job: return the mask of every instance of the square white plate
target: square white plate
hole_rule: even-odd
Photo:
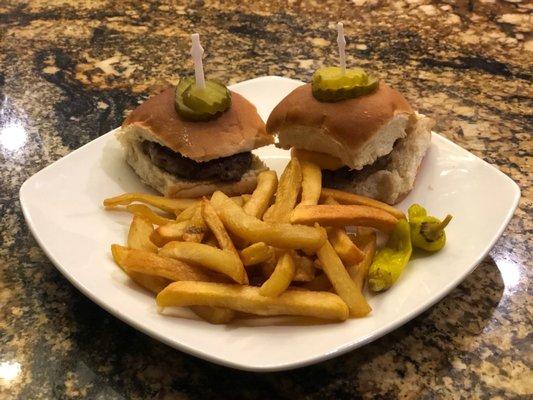
[[[455,218],[447,229],[448,243],[442,251],[434,256],[412,260],[395,286],[384,294],[368,297],[374,312],[368,317],[339,323],[309,325],[286,322],[276,325],[273,320],[253,320],[218,327],[196,319],[179,319],[159,314],[152,296],[129,281],[111,260],[109,246],[113,243],[124,243],[131,216],[126,213],[104,211],[101,205],[104,198],[126,192],[148,190],[126,164],[113,132],[109,132],[49,166],[28,179],[20,189],[20,199],[26,220],[38,243],[64,276],[82,292],[102,307],[137,329],[175,348],[216,363],[240,369],[257,371],[284,370],[311,364],[345,353],[372,341],[407,322],[441,299],[465,278],[485,256],[501,234],[514,212],[520,196],[519,188],[512,180],[495,168],[444,138],[435,134],[413,191],[399,206],[405,210],[411,203],[418,202],[426,206],[436,217],[451,213]],[[279,77],[262,77],[237,84],[231,87],[254,103],[265,121],[274,106],[301,82]],[[271,146],[255,151],[272,168],[281,171],[289,158],[288,153]]]

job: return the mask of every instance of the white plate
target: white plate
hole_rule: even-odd
[[[512,180],[495,168],[444,138],[435,134],[413,191],[399,206],[404,210],[413,202],[422,203],[437,217],[450,212],[455,218],[447,229],[448,242],[445,248],[435,256],[412,260],[396,285],[384,294],[368,297],[373,310],[370,317],[339,323],[308,325],[286,322],[275,326],[275,320],[255,320],[215,327],[197,319],[179,319],[158,314],[153,297],[129,281],[111,260],[109,247],[111,243],[124,243],[130,218],[126,213],[104,211],[101,205],[104,198],[126,192],[147,190],[124,161],[121,150],[113,134],[109,132],[44,169],[27,180],[20,190],[21,204],[27,223],[40,246],[65,277],[89,298],[125,322],[172,347],[216,363],[239,369],[259,371],[292,369],[334,357],[370,342],[411,320],[447,294],[465,278],[485,256],[501,234],[512,216],[520,196],[519,188]],[[255,104],[264,120],[278,101],[302,82],[278,77],[263,77],[240,83],[231,87]],[[272,146],[256,151],[270,166],[280,172],[288,160],[288,153]]]

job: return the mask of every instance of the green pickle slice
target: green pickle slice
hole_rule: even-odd
[[[227,87],[220,83],[210,80],[206,80],[205,88],[201,89],[196,86],[194,77],[189,77],[181,80],[176,89],[176,110],[183,118],[193,121],[205,121],[213,119],[217,117],[231,106],[231,95]]]
[[[343,75],[339,67],[328,67],[318,69],[314,74],[312,80],[312,93],[317,100],[325,102],[335,102],[357,97],[366,94],[370,93],[378,87],[379,83],[378,79],[372,75],[368,75],[364,70],[359,68],[347,69]]]

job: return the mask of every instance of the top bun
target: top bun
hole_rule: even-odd
[[[313,96],[311,84],[306,84],[295,89],[276,106],[268,118],[267,132],[278,135],[279,146],[285,149],[293,147],[329,154],[340,159],[344,164],[353,169],[360,169],[382,156],[390,153],[396,140],[405,137],[409,128],[416,118],[413,110],[402,95],[381,81],[377,90],[369,94],[333,103],[319,101]]]
[[[136,131],[141,135],[140,140],[151,140],[171,149],[190,159],[201,162],[249,151],[259,147],[273,143],[273,136],[266,133],[265,125],[258,114],[255,106],[239,94],[231,92],[232,100],[231,107],[216,119],[204,122],[193,122],[183,119],[177,112],[175,108],[175,88],[170,88],[147,100],[129,114],[122,126],[124,128],[137,128]]]

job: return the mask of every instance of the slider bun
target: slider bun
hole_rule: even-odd
[[[424,156],[431,143],[431,130],[434,124],[434,120],[417,113],[415,122],[411,127],[407,136],[399,141],[390,154],[390,161],[385,168],[374,172],[360,180],[353,180],[338,178],[326,183],[326,186],[373,198],[393,205],[404,199],[413,188],[417,174]]]
[[[249,151],[273,143],[273,136],[266,133],[265,125],[258,114],[255,106],[239,94],[231,91],[232,103],[230,109],[223,113],[216,119],[204,122],[193,122],[184,120],[175,110],[175,88],[170,88],[144,102],[129,114],[122,126],[127,135],[133,135],[125,140],[147,140],[156,142],[195,161],[201,162]]]
[[[214,191],[219,190],[231,196],[246,193],[250,193],[255,189],[257,182],[257,175],[268,168],[254,154],[251,167],[242,177],[239,181],[233,182],[209,181],[197,181],[182,179],[171,174],[153,164],[150,158],[142,149],[141,141],[129,139],[141,136],[143,132],[135,132],[140,129],[134,125],[130,125],[122,128],[119,138],[125,150],[127,162],[134,170],[144,183],[152,187],[167,197],[175,198],[196,197],[207,196],[213,193]]]
[[[278,146],[287,149],[292,147],[329,154],[340,159],[344,164],[352,169],[360,169],[373,162],[379,157],[390,153],[396,140],[405,137],[407,128],[414,122],[414,112],[401,94],[381,81],[377,90],[367,95],[334,103],[320,102],[313,97],[310,83],[295,89],[276,106],[270,115],[267,124],[267,132],[278,135]]]

